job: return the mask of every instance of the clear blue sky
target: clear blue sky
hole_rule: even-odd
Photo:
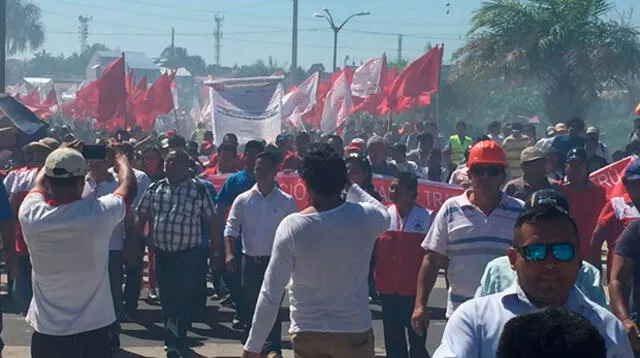
[[[281,65],[290,64],[292,0],[47,0],[31,0],[41,7],[46,33],[45,49],[50,52],[67,55],[79,50],[78,27],[78,15],[94,17],[89,26],[89,43],[99,42],[124,51],[143,51],[150,57],[156,57],[170,42],[171,26],[176,30],[176,46],[186,47],[191,54],[199,54],[209,63],[214,63],[214,17],[216,12],[224,15],[221,60],[222,65],[248,64],[260,59],[266,60],[270,55]],[[333,34],[325,19],[313,18],[313,13],[328,7],[338,23],[354,12],[370,11],[372,15],[353,19],[339,35],[338,63],[342,64],[346,55],[357,63],[386,52],[391,59],[397,56],[398,33],[403,34],[403,56],[411,60],[420,55],[427,43],[445,43],[445,61],[463,42],[472,12],[481,5],[482,0],[300,0],[298,63],[304,67],[320,62],[329,68],[332,61]],[[628,11],[637,0],[616,0],[617,11]],[[640,16],[636,10],[632,22],[640,25]]]

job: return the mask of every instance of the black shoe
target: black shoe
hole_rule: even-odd
[[[235,317],[232,321],[232,328],[238,330],[239,330],[243,329],[245,325],[238,319],[236,318]]]

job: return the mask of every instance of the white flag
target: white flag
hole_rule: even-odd
[[[199,102],[197,96],[193,96],[193,103],[191,111],[190,109],[190,114],[193,121],[196,124],[203,122],[202,110],[201,110]]]
[[[366,98],[373,94],[376,94],[380,92],[380,82],[382,71],[386,63],[386,59],[384,55],[381,57],[371,59],[356,69],[354,73],[351,88],[352,94],[357,97]]]
[[[338,77],[327,94],[323,110],[320,126],[321,130],[326,134],[337,131],[342,124],[349,116],[353,104],[351,96],[351,91],[344,69],[342,74]]]
[[[300,117],[311,111],[316,104],[316,95],[320,73],[316,72],[309,77],[299,86],[294,90],[285,95],[282,100],[282,116],[284,120],[288,120],[296,125],[293,121],[297,120],[290,118],[295,115]]]

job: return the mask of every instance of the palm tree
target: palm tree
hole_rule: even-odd
[[[488,0],[474,14],[468,42],[454,54],[455,68],[451,76],[465,79],[500,78],[510,83],[535,80],[543,87],[547,116],[554,122],[567,120],[572,116],[586,116],[598,112],[599,92],[610,86],[623,86],[629,77],[637,76],[640,69],[640,32],[624,19],[617,21],[605,17],[614,7],[608,0]]]
[[[7,28],[7,54],[11,55],[28,50],[34,51],[42,46],[45,38],[43,24],[41,20],[41,11],[39,7],[33,3],[23,0],[6,0]]]

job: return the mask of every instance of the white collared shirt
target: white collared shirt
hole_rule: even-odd
[[[243,253],[249,256],[271,256],[271,252],[277,227],[284,218],[297,211],[295,200],[276,186],[272,190],[266,197],[261,193],[256,184],[249,190],[241,194],[234,200],[227,219],[223,236],[236,238],[242,235]]]
[[[463,357],[490,358],[495,357],[504,326],[509,320],[517,315],[537,310],[538,308],[531,303],[517,281],[510,288],[500,293],[474,299],[463,304],[454,312],[446,325],[441,344],[434,353],[433,358],[459,358]],[[608,358],[625,358],[634,356],[630,343],[621,323],[615,316],[604,308],[591,301],[574,286],[571,291],[563,308],[578,314],[589,320],[602,336],[605,342]]]

